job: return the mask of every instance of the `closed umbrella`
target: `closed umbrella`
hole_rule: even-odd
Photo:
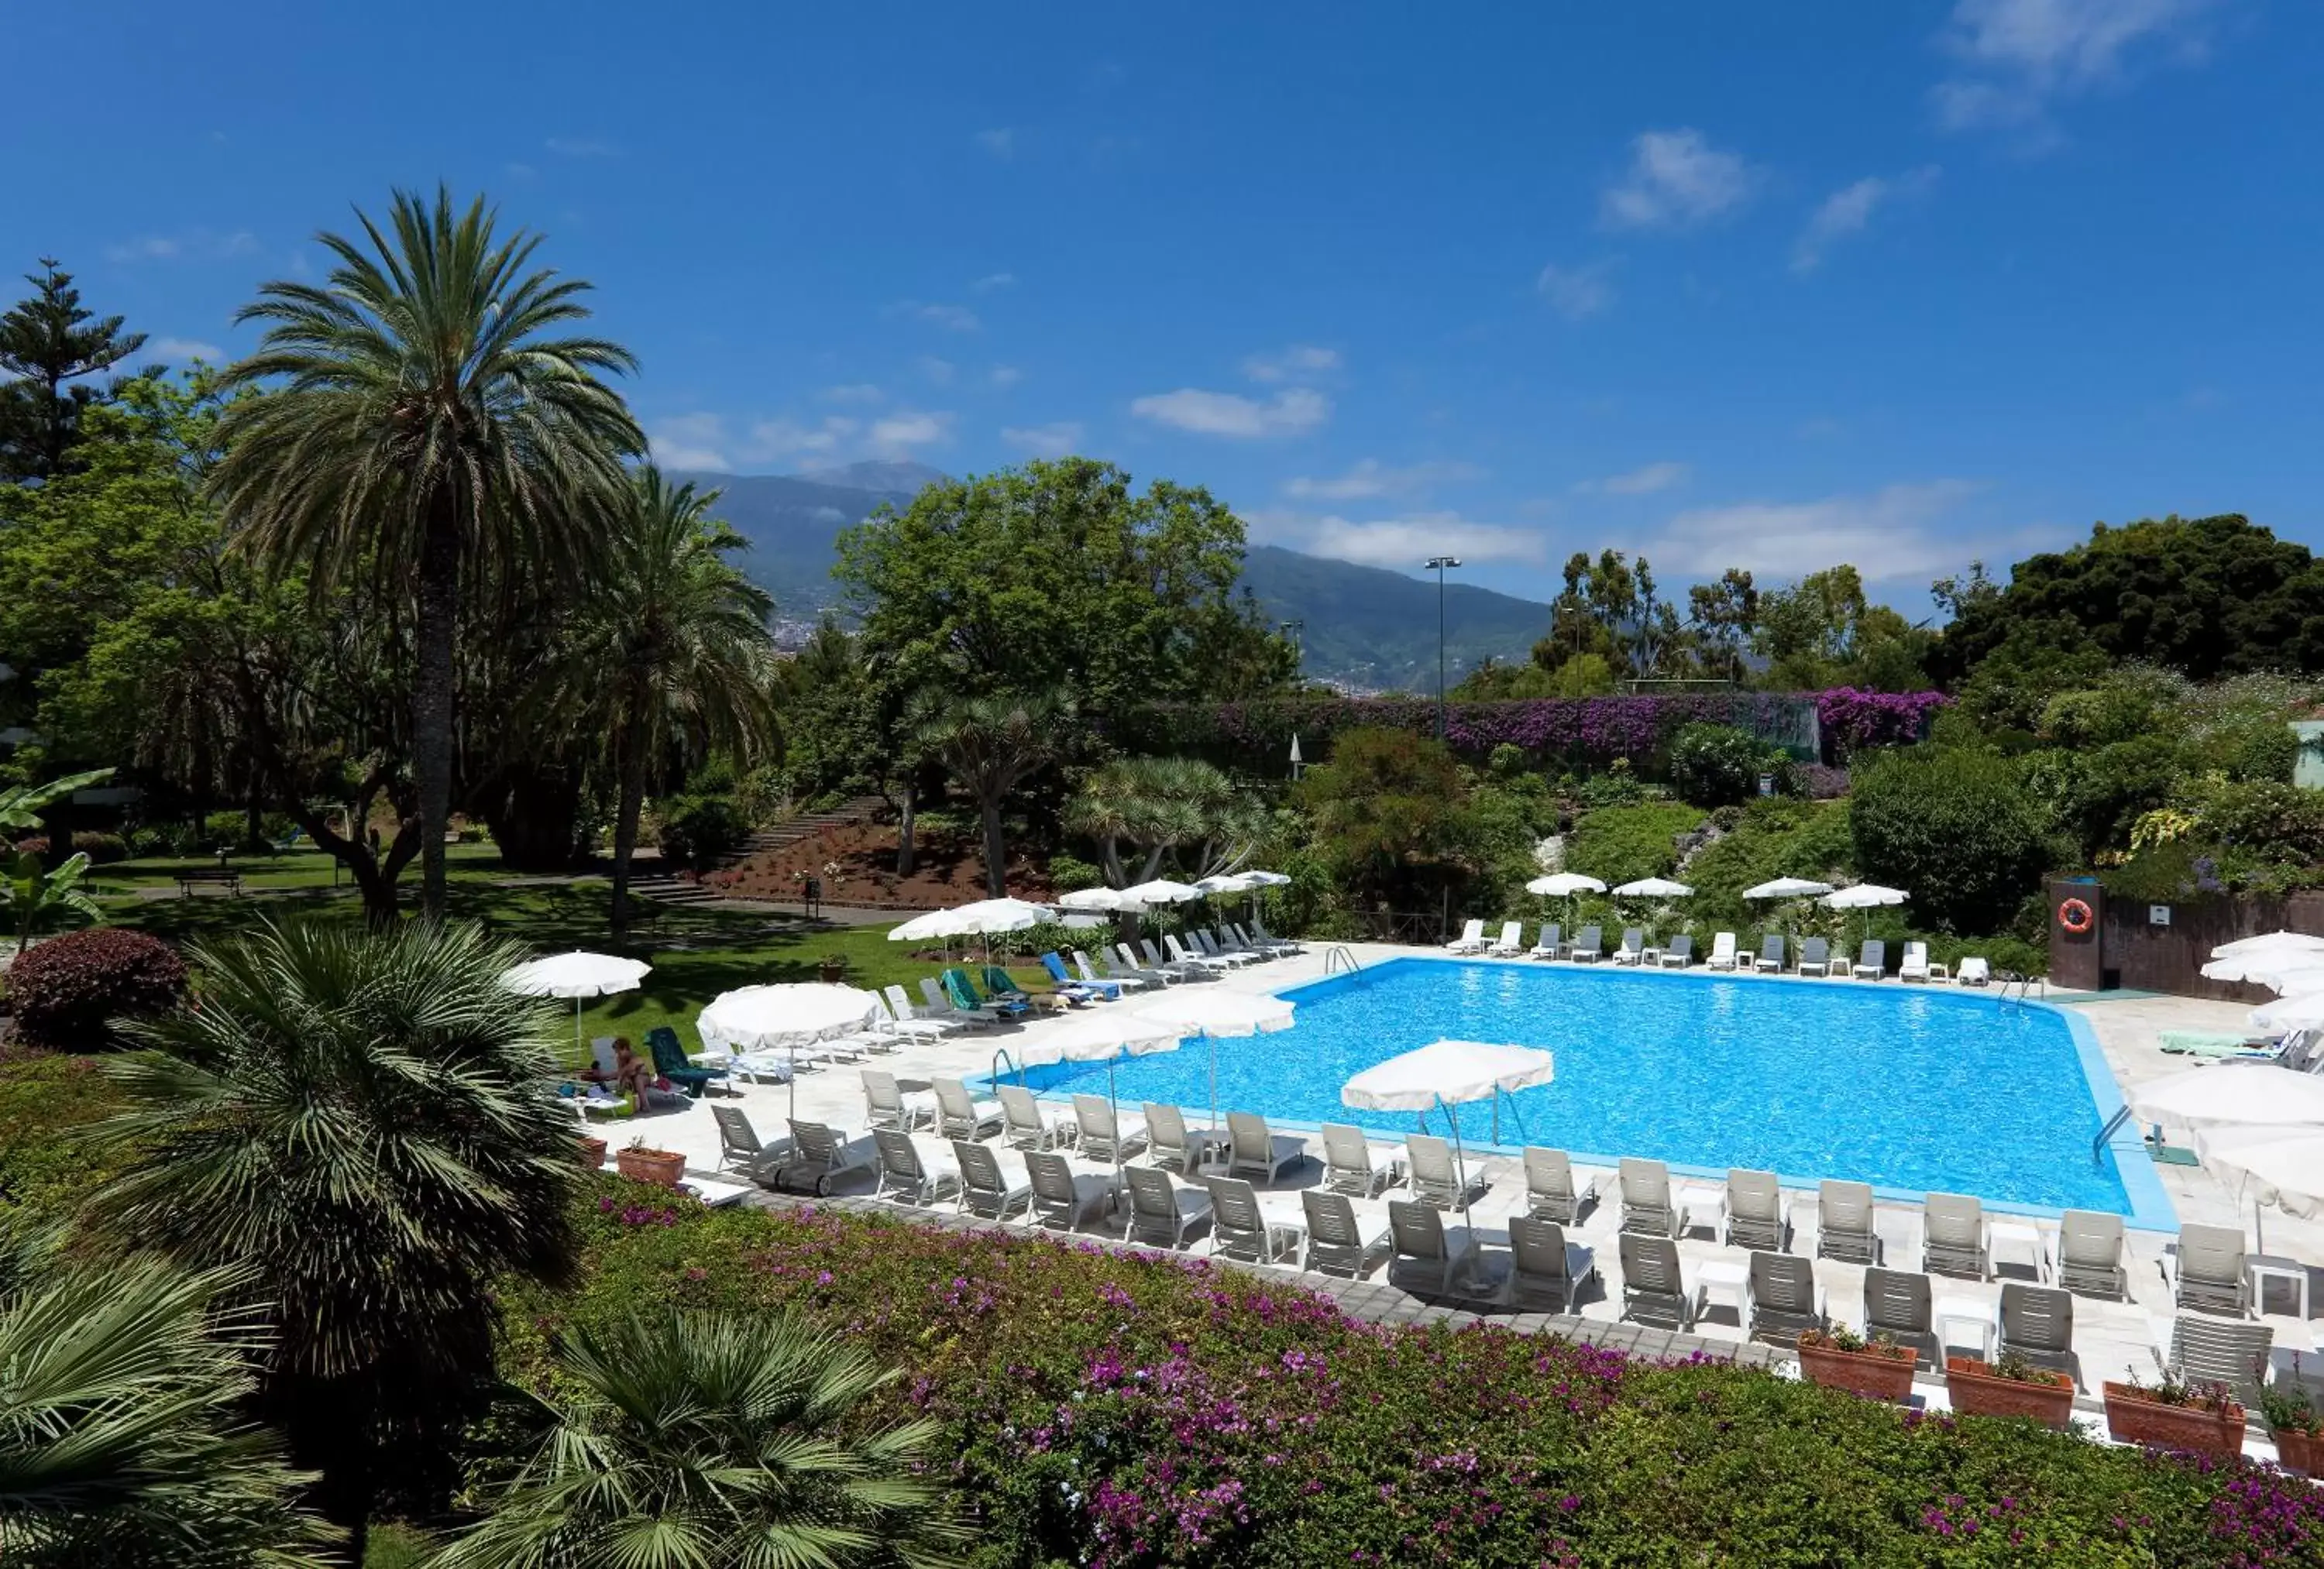
[[[800,1046],[862,1032],[873,1023],[879,1004],[873,994],[853,987],[817,982],[752,986],[720,994],[697,1015],[696,1027],[706,1049],[734,1051],[787,1050],[792,1056],[790,1109],[796,1111],[796,1050]]]
[[[1452,1106],[1482,1099],[1493,1099],[1498,1120],[1498,1096],[1554,1081],[1555,1061],[1550,1052],[1533,1048],[1446,1039],[1392,1058],[1361,1071],[1342,1086],[1342,1103],[1360,1109],[1415,1111],[1424,1115],[1432,1107],[1443,1109],[1454,1133],[1464,1221],[1469,1211],[1469,1191],[1465,1178],[1465,1152]]]
[[[1216,1040],[1224,1037],[1243,1037],[1286,1029],[1292,1025],[1296,1005],[1273,995],[1240,993],[1214,988],[1193,989],[1182,987],[1130,1011],[1135,1015],[1161,1024],[1184,1035],[1200,1034],[1211,1039],[1210,1092],[1213,1128],[1217,1126],[1218,1115]]]
[[[1252,887],[1266,887],[1287,885],[1294,880],[1287,875],[1270,870],[1254,869],[1240,874]]]
[[[514,967],[501,977],[503,986],[524,996],[573,997],[576,1057],[581,1048],[581,1005],[584,998],[637,989],[651,968],[641,960],[576,950],[568,953],[550,956]]]

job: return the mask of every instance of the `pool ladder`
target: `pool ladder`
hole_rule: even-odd
[[[1997,1003],[2021,1005],[2035,999],[2035,988],[2039,986],[2041,1000],[2046,1000],[2046,977],[2005,972],[2000,978],[1997,996]]]
[[[1325,978],[1340,973],[1356,974],[1361,967],[1349,948],[1343,945],[1334,945],[1326,950],[1323,972]]]

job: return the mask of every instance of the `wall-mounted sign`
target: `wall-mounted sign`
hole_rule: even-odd
[[[2150,925],[2159,927],[2167,927],[2171,925],[2171,907],[2166,904],[2150,904],[2148,912],[2148,919]]]

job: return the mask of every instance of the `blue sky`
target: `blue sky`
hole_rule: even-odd
[[[1484,585],[1542,594],[1571,548],[1644,550],[1667,583],[1748,565],[1767,583],[1848,559],[1917,616],[1931,576],[2077,538],[2094,519],[2236,509],[2308,544],[2324,543],[2317,472],[2324,213],[2317,174],[2324,9],[2301,0],[1941,0],[1928,4],[1091,6],[483,5],[297,5],[268,2],[199,9],[143,5],[21,11],[9,23],[18,60],[103,61],[104,89],[6,120],[12,196],[0,219],[9,271],[59,255],[89,294],[180,353],[247,349],[230,317],[263,279],[317,271],[313,235],[401,185],[488,191],[560,268],[594,280],[604,327],[642,358],[632,397],[665,461],[762,473],[895,455],[967,473],[1068,448],[1213,489],[1270,541],[1401,569],[1450,548]]]

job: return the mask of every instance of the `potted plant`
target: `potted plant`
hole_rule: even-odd
[[[1868,1340],[1836,1325],[1829,1330],[1802,1332],[1798,1344],[1803,1375],[1821,1386],[1847,1390],[1862,1396],[1900,1402],[1908,1400],[1917,1351],[1898,1345],[1886,1334]]]
[[[608,1141],[586,1133],[579,1141],[581,1161],[586,1170],[602,1170],[609,1147]]]
[[[836,985],[844,981],[848,967],[848,959],[844,954],[826,954],[818,960],[818,977],[823,983]]]
[[[1973,1358],[1948,1357],[1946,1363],[1947,1385],[1951,1406],[1956,1412],[1971,1415],[2030,1418],[2053,1428],[2064,1429],[2070,1423],[2075,1385],[2070,1376],[2033,1366],[2014,1351],[1992,1364]]]
[[[2188,1383],[2168,1375],[2159,1383],[2151,1387],[2134,1379],[2127,1383],[2106,1381],[2103,1390],[2109,1433],[2117,1441],[2204,1453],[2228,1459],[2241,1453],[2246,1414],[2224,1384]]]
[[[2298,1360],[2295,1356],[2292,1378],[2287,1381],[2264,1386],[2260,1392],[2261,1408],[2282,1468],[2308,1476],[2317,1476],[2319,1452],[2324,1452],[2324,1413],[2318,1412],[2304,1384],[2297,1381]]]
[[[616,1158],[618,1173],[630,1179],[676,1188],[684,1176],[685,1158],[678,1152],[648,1147],[641,1136],[619,1152]]]

